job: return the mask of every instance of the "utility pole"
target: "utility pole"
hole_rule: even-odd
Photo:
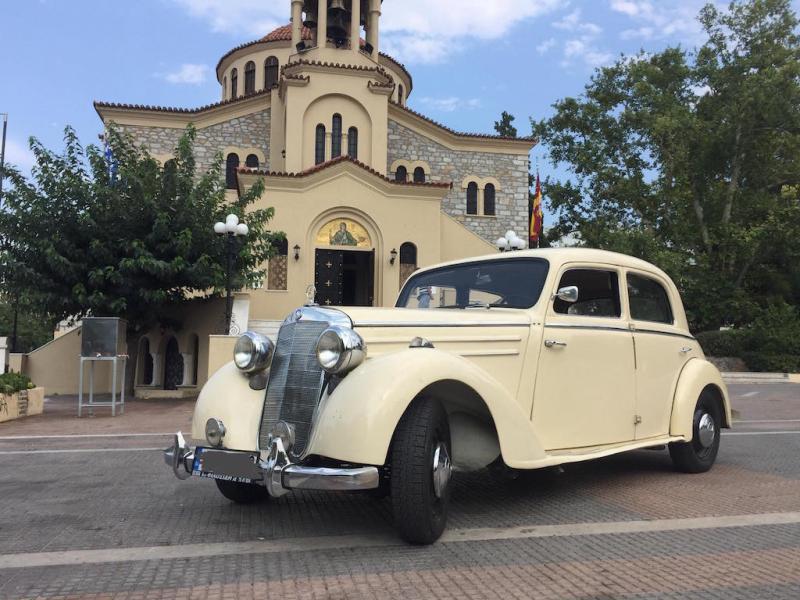
[[[2,139],[0,143],[0,210],[4,207],[3,197],[3,186],[5,175],[5,154],[6,140],[8,117],[8,113],[1,113],[3,118]],[[10,352],[14,353],[17,349],[17,335],[18,313],[18,295],[14,302],[13,327],[12,331]]]

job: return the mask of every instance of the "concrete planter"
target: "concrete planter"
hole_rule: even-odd
[[[44,387],[37,387],[32,389],[26,390],[13,394],[0,394],[0,422],[8,421],[23,417],[43,413]]]

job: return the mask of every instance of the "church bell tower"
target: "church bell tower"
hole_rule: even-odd
[[[291,0],[291,54],[281,72],[281,86],[272,95],[272,140],[284,140],[283,151],[279,158],[272,155],[271,164],[277,169],[298,173],[340,157],[350,157],[382,173],[387,170],[388,118],[389,101],[397,86],[395,76],[385,68],[386,57],[379,54],[379,25],[381,13],[381,0]]]

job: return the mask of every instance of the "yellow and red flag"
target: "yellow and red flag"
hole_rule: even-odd
[[[529,242],[529,247],[533,248],[538,247],[542,231],[543,222],[542,203],[542,194],[540,181],[538,172],[537,171],[535,187],[535,192],[531,204],[530,219]]]

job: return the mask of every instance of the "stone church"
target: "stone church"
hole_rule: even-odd
[[[263,287],[237,293],[231,335],[246,328],[268,329],[305,301],[311,285],[320,304],[392,306],[404,280],[417,268],[449,260],[495,252],[493,241],[511,229],[523,234],[528,228],[528,171],[532,139],[457,132],[407,107],[414,90],[413,76],[400,62],[380,51],[381,0],[286,0],[291,23],[226,52],[215,67],[221,96],[217,102],[197,108],[175,108],[96,102],[95,107],[104,124],[114,123],[135,136],[159,160],[169,159],[181,134],[190,122],[197,129],[196,154],[199,169],[206,168],[220,151],[225,158],[227,194],[234,198],[260,179],[266,185],[259,207],[273,206],[276,214],[269,228],[286,233],[286,240],[268,266]],[[220,311],[210,306],[188,312],[181,332],[155,331],[144,340],[137,357],[137,391],[196,388],[220,362],[229,360],[230,342],[218,340]]]

